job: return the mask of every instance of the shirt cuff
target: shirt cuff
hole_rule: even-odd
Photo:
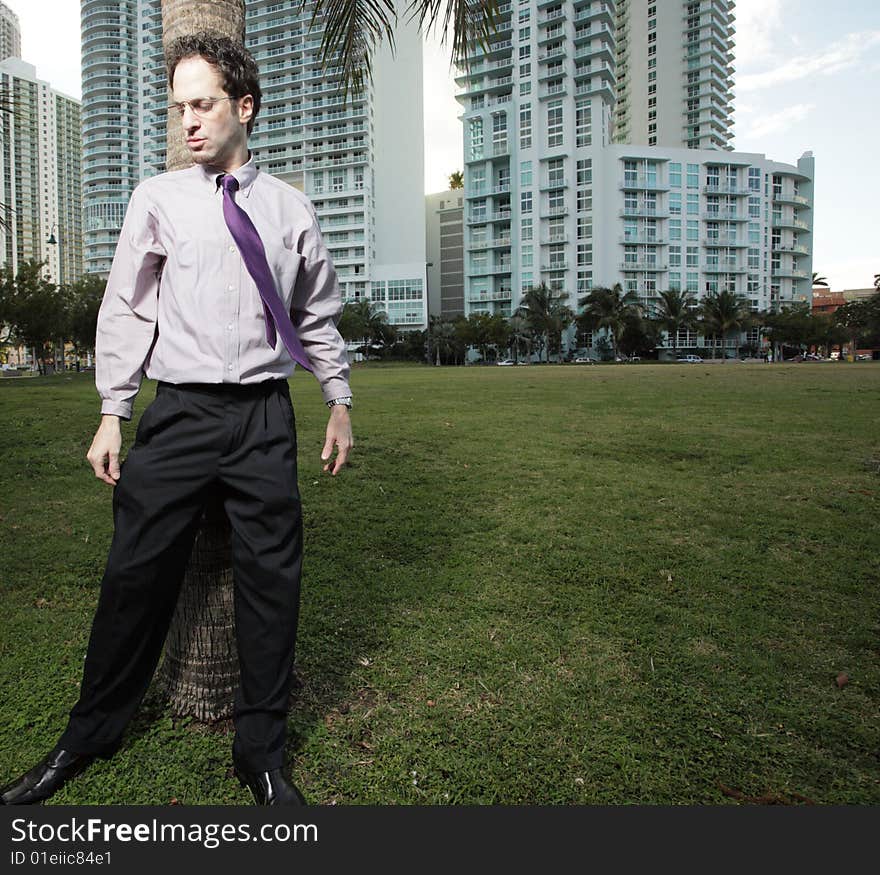
[[[341,378],[332,378],[322,385],[322,389],[323,399],[325,403],[338,398],[352,395],[348,382]]]
[[[107,414],[116,415],[126,420],[130,420],[132,416],[132,412],[133,406],[131,402],[115,402],[109,399],[102,402],[101,411],[102,415]]]

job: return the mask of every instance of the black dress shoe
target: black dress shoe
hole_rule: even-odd
[[[16,780],[0,789],[0,804],[9,805],[38,804],[49,798],[67,782],[85,769],[94,759],[93,755],[75,753],[56,747],[35,766]]]
[[[265,771],[250,771],[235,765],[233,772],[243,787],[250,789],[256,805],[271,805],[286,806],[307,805],[306,801],[296,786],[292,784],[282,768],[278,768]]]

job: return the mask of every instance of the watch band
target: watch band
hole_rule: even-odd
[[[344,406],[351,410],[352,406],[352,396],[343,396],[327,401],[328,409],[338,405]]]

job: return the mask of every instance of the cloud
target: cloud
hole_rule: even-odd
[[[811,111],[815,108],[815,104],[798,104],[781,109],[774,108],[771,113],[760,116],[753,121],[752,126],[741,135],[746,138],[759,139],[769,134],[787,130],[807,117]]]
[[[784,0],[738,0],[735,11],[735,54],[737,67],[747,67],[771,54],[777,31],[781,31],[783,26],[783,12]]]
[[[760,73],[738,76],[737,81],[737,92],[752,92],[777,86],[815,75],[829,75],[859,64],[863,55],[867,54],[876,46],[880,45],[880,29],[861,33],[852,33],[834,43],[826,49],[813,54],[793,57],[773,69]]]

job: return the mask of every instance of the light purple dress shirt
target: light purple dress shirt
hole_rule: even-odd
[[[183,170],[164,173],[141,182],[131,195],[98,317],[96,347],[96,386],[102,401],[102,413],[129,419],[142,376],[172,383],[254,383],[291,376],[295,366],[280,337],[274,349],[267,344],[263,302],[225,223],[222,210],[223,192],[215,184],[220,171],[210,166],[196,165]],[[241,185],[235,201],[247,212],[261,236],[276,285],[309,358],[325,401],[352,394],[349,385],[350,370],[345,344],[336,327],[343,306],[337,278],[311,199],[294,187],[257,169],[252,158],[233,173]]]

